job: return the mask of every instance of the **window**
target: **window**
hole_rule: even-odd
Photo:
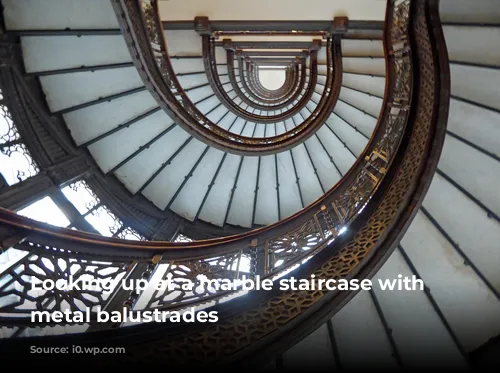
[[[143,236],[133,229],[127,226],[105,205],[100,200],[84,180],[80,180],[61,189],[64,195],[86,221],[92,225],[101,235],[109,237],[114,237],[122,239],[140,241],[146,240]],[[33,203],[22,210],[18,211],[18,214],[46,223],[61,227],[65,227],[77,230],[75,226],[75,222],[70,221],[64,213],[48,195],[46,197]]]
[[[89,223],[93,225],[96,230],[100,232],[104,236],[110,237],[116,235],[123,224],[106,206],[101,206],[96,209],[92,210],[85,218]]]
[[[178,234],[175,239],[174,242],[193,242],[194,240],[182,234]]]
[[[12,185],[37,174],[39,170],[22,140],[16,127],[13,122],[12,117],[8,109],[5,105],[2,91],[0,89],[0,173],[7,184]]]
[[[75,207],[82,215],[93,209],[100,204],[100,201],[85,181],[81,180],[74,183],[61,189],[61,190],[66,197]]]
[[[27,207],[17,212],[20,215],[46,223],[61,227],[66,227],[70,225],[70,222],[61,210],[57,206],[51,198],[48,196],[38,201],[33,203]]]
[[[80,180],[61,189],[61,190],[66,197],[93,227],[100,233],[105,236],[131,240],[145,240],[145,238],[131,228],[124,225],[122,221],[117,216],[111,212],[109,208],[103,204],[90,187],[84,180]]]

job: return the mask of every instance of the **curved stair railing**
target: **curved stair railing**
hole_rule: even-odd
[[[306,67],[306,63],[301,63],[299,73],[299,64],[295,65],[294,71],[288,71],[287,74],[292,76],[287,78],[285,82],[290,81],[289,87],[284,86],[272,94],[264,90],[258,83],[257,77],[258,73],[258,69],[253,69],[253,65],[246,61],[244,62],[242,57],[237,50],[236,54],[239,67],[239,77],[243,89],[242,93],[245,98],[251,103],[250,106],[254,106],[260,109],[259,103],[268,110],[278,110],[286,107],[293,103],[299,96],[305,92],[307,86],[304,88],[307,77]],[[228,77],[237,81],[234,71],[235,69],[233,60],[233,66],[228,65]],[[227,51],[227,61],[230,61],[231,55],[235,54],[231,51]]]
[[[327,83],[319,104],[310,116],[301,123],[283,134],[265,138],[248,137],[232,133],[220,127],[204,116],[190,100],[178,81],[171,64],[157,7],[157,1],[150,0],[138,1],[112,0],[118,17],[123,34],[128,42],[129,50],[140,75],[149,91],[164,110],[168,113],[171,118],[193,136],[212,146],[228,152],[247,155],[261,155],[272,154],[287,150],[299,143],[303,142],[315,133],[330,115],[340,92],[342,75],[342,64],[340,36],[336,34],[327,48],[328,60],[330,64],[327,68]]]
[[[269,100],[269,98],[263,98],[254,93],[256,89],[251,90],[244,77],[245,69],[241,56],[238,57],[239,63],[239,72],[240,80],[248,95],[243,92],[237,83],[235,71],[234,60],[235,51],[228,49],[227,54],[228,75],[232,86],[237,95],[250,107],[261,110],[272,111],[283,109],[289,106],[302,95],[299,101],[292,107],[281,113],[273,115],[253,115],[247,111],[240,116],[246,119],[261,123],[273,123],[279,121],[283,121],[297,114],[310,100],[317,82],[317,51],[311,51],[309,73],[310,78],[306,87],[304,87],[306,79],[305,63],[301,65],[301,70],[300,79],[296,79],[294,85],[295,74],[286,80],[283,88],[284,94],[279,98],[280,90],[277,93],[277,98],[272,101],[281,101],[276,104],[270,103],[265,105],[254,102],[247,96],[252,96],[253,99],[264,100]],[[222,85],[216,80],[218,79],[215,61],[215,53],[213,48],[209,48],[205,45],[211,42],[204,36],[204,51],[208,49],[210,50],[205,59],[209,64],[206,68],[210,81],[214,81],[213,87],[215,92],[233,113],[240,115],[240,108],[234,108],[235,104],[224,92],[217,89]],[[328,61],[329,67],[334,62]],[[340,65],[335,68],[341,68]]]
[[[316,85],[317,75],[317,52],[311,54],[310,76],[313,77],[309,81],[305,92],[298,103],[281,113],[270,115],[258,115],[246,110],[235,104],[223,89],[217,70],[214,45],[209,36],[203,35],[203,49],[205,68],[212,87],[217,96],[224,105],[233,113],[247,120],[258,123],[271,123],[283,121],[297,114],[309,101]],[[306,78],[305,69],[301,69],[302,71],[300,79],[295,79],[295,74],[285,80],[285,91],[284,98],[286,101],[273,105],[265,105],[254,102],[245,94],[242,91],[236,80],[234,61],[234,51],[228,49],[227,54],[228,75],[232,87],[238,96],[251,108],[268,111],[274,111],[286,108],[294,102],[302,92]],[[241,79],[244,64],[239,63],[240,79],[244,86],[246,81]],[[289,95],[290,87],[295,88]],[[247,87],[246,92],[252,92]],[[329,60],[329,64],[333,63]]]
[[[0,239],[2,251],[16,250],[15,259],[0,269],[0,326],[14,328],[30,328],[28,313],[34,309],[54,310],[92,308],[130,310],[137,313],[153,309],[163,310],[184,309],[189,306],[208,307],[219,312],[219,321],[214,324],[145,324],[122,328],[118,325],[90,323],[87,333],[36,338],[37,346],[77,342],[82,345],[105,346],[112,342],[127,347],[127,356],[117,356],[115,362],[130,364],[143,362],[145,358],[168,364],[246,363],[250,366],[261,364],[295,343],[334,314],[355,293],[332,291],[280,291],[276,286],[270,292],[254,291],[243,296],[238,292],[214,292],[204,288],[192,294],[179,290],[173,293],[134,293],[115,286],[110,294],[54,291],[36,295],[29,291],[30,281],[72,274],[104,279],[166,277],[170,272],[176,280],[188,279],[195,281],[200,274],[212,279],[246,276],[312,278],[339,279],[366,278],[372,276],[399,242],[424,196],[436,167],[444,139],[449,101],[449,76],[447,55],[437,10],[437,0],[390,0],[387,7],[385,37],[387,78],[383,108],[374,134],[359,159],[339,183],[312,205],[281,222],[240,235],[189,243],[151,242],[134,242],[101,237],[86,233],[48,226],[0,209]],[[0,348],[4,355],[13,357],[33,342],[33,338],[16,338],[2,341]],[[92,362],[103,363],[97,355]]]

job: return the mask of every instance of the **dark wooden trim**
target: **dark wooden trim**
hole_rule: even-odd
[[[381,99],[382,101],[384,97],[376,94],[371,93],[355,88],[350,87],[345,85],[342,85],[342,87],[347,89],[355,91],[369,96],[370,97],[375,97]]]
[[[486,150],[472,142],[448,130],[447,129],[447,134],[452,137],[471,147],[476,150],[489,157],[490,157],[496,161],[500,162],[500,157],[493,153],[487,150]]]
[[[500,23],[490,23],[470,22],[444,22],[442,23],[443,27],[449,26],[470,27],[495,28],[499,28],[500,27]]]
[[[491,69],[496,70],[500,70],[500,66],[491,65],[473,62],[460,61],[456,60],[450,60],[450,64],[477,68]]]
[[[293,110],[277,115],[256,115],[247,111],[235,103],[233,99],[229,98],[228,94],[223,88],[216,68],[215,51],[214,44],[209,35],[201,35],[202,39],[203,59],[209,83],[218,99],[223,103],[226,108],[236,115],[244,119],[257,123],[270,123],[283,120],[294,114]],[[242,101],[253,108],[269,111],[275,108],[258,104],[250,100],[244,95],[236,81],[234,73],[234,60],[232,51],[228,51],[227,54],[229,81],[237,95]],[[304,79],[298,80],[298,76],[296,79],[291,78],[286,84],[295,84],[302,83]],[[296,94],[291,99],[295,100]]]
[[[147,87],[141,86],[136,88],[125,91],[115,94],[100,98],[87,102],[70,107],[53,112],[52,115],[61,115],[69,113],[78,110],[102,103],[111,101],[120,98],[137,93],[145,91]]]
[[[281,109],[290,105],[292,97],[297,98],[302,94],[302,91],[307,90],[309,85],[304,88],[307,76],[305,63],[300,65],[300,71],[298,65],[295,65],[293,71],[290,67],[286,71],[287,77],[283,86],[274,92],[266,89],[260,84],[259,72],[265,66],[257,66],[246,61],[245,62],[240,54],[237,59],[239,66],[239,82],[245,91],[247,100],[255,100],[263,104],[269,104],[277,109]],[[233,85],[237,83],[236,76],[234,76],[234,62],[228,59],[228,72],[231,80],[233,81]],[[292,70],[294,74],[294,79],[290,78]],[[311,61],[315,59],[315,55],[311,55]],[[309,69],[313,69],[311,63]],[[228,52],[228,57],[232,53]],[[300,74],[300,80],[297,79]]]
[[[231,194],[230,197],[226,211],[223,225],[227,225],[226,224],[232,205],[233,198],[236,190],[239,179],[240,174],[243,162],[245,157],[244,156],[240,156],[240,160],[236,175],[234,184],[231,190]],[[256,125],[253,129],[255,130]]]
[[[234,48],[242,50],[251,49],[295,49],[300,51],[309,49],[313,46],[312,42],[281,41],[236,41],[238,42],[233,42]],[[216,41],[215,44],[216,47],[222,47],[224,46],[223,42]],[[326,46],[326,43],[322,43],[322,46]]]
[[[347,74],[357,75],[368,76],[374,78],[386,78],[386,76],[385,75],[377,74],[371,74],[355,72],[345,71],[342,73]],[[326,76],[323,74],[318,74],[321,76]]]
[[[200,205],[195,216],[194,220],[196,221],[198,218],[201,212],[212,189],[216,182],[218,176],[223,165],[228,154],[229,153],[224,153],[219,164],[215,173],[210,183],[207,187],[207,190],[201,204]]]
[[[261,164],[261,158],[260,156],[258,157],[257,174],[255,183],[254,196],[251,224],[252,228],[255,224],[256,210],[258,200],[258,196],[260,180]]]
[[[465,195],[482,209],[487,214],[488,218],[492,218],[496,220],[496,221],[500,223],[500,216],[496,214],[483,203],[464,188],[449,176],[438,168],[437,167],[436,173],[443,177],[447,181]]]
[[[352,124],[337,113],[334,111],[333,110],[333,114],[343,121],[343,122],[347,124],[352,128],[356,131],[354,132],[361,134],[365,139],[369,140],[370,138],[370,136],[368,136],[365,134],[355,126],[353,125]]]
[[[36,175],[2,190],[0,194],[0,206],[13,211],[17,211],[58,190],[46,172],[41,172]]]
[[[87,147],[121,130],[122,129],[127,128],[136,123],[146,118],[155,113],[160,111],[159,106],[153,109],[141,114],[138,116],[129,120],[106,132],[77,146],[80,148]]]
[[[191,136],[185,140],[175,152],[171,155],[167,161],[163,162],[157,170],[148,179],[135,193],[135,194],[139,194],[143,192],[147,187],[164,169],[170,165],[172,161],[176,158],[185,147],[192,141],[193,137]]]
[[[297,57],[305,58],[309,56],[310,55],[308,51],[297,52],[293,51],[257,51],[259,52],[251,51],[240,51],[242,52],[244,57],[289,57],[293,59]]]
[[[272,31],[273,33],[297,31],[317,34],[331,29],[332,25],[332,20],[319,20],[315,21],[293,20],[271,20],[267,21],[257,20],[211,20],[211,32],[240,32],[243,30],[256,33],[259,32]],[[349,20],[349,28],[358,31],[383,31],[383,21]],[[164,30],[192,30],[196,27],[194,20],[181,20],[179,21],[162,21]]]
[[[140,146],[138,149],[128,156],[123,160],[106,172],[106,175],[112,174],[115,172],[124,165],[143,151],[147,149],[170,131],[178,125],[174,123],[173,123],[159,134],[145,144]]]
[[[299,98],[305,84],[306,76],[305,72],[306,68],[304,64],[300,66],[300,72],[298,66],[294,70],[294,74],[289,73],[282,89],[277,90],[275,98],[265,97],[258,96],[260,92],[252,83],[255,81],[250,78],[248,82],[245,76],[245,70],[242,68],[244,64],[241,58],[238,59],[240,63],[239,75],[242,86],[246,93],[243,93],[238,84],[234,70],[233,52],[227,51],[228,61],[228,70],[229,78],[239,97],[246,103],[253,108],[261,110],[270,111],[282,109],[286,108]],[[273,115],[266,123],[283,121],[294,115],[298,107],[302,105],[307,92],[294,107],[285,111],[285,112],[277,115]],[[314,67],[311,63],[311,74],[314,74]],[[258,100],[264,104],[256,103],[251,99]],[[310,82],[307,89],[311,87]],[[314,55],[310,58],[314,59]]]
[[[210,148],[211,147],[207,145],[202,153],[188,173],[184,178],[184,179],[168,203],[164,210],[169,209],[183,189],[186,184],[193,175],[196,170]]]
[[[340,138],[335,131],[331,128],[329,123],[327,121],[325,124],[327,129],[337,138],[339,142],[341,142],[345,149],[347,149],[355,159],[357,159],[357,155],[348,147],[347,143]]]

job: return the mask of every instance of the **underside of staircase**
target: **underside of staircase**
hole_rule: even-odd
[[[87,363],[139,366],[145,361],[166,366],[205,366],[274,370],[358,370],[485,367],[498,361],[500,321],[500,10],[496,0],[459,0],[319,1],[309,4],[296,0],[238,2],[115,0],[2,0],[3,14],[0,77],[2,120],[0,135],[0,360],[26,357],[30,346],[124,346],[128,353],[109,362],[103,354]],[[172,273],[176,278],[261,276],[268,278],[370,278],[375,281],[414,276],[426,283],[423,291],[399,291],[321,292],[252,291],[247,294],[206,291],[133,294],[117,287],[109,298],[100,294],[46,294],[32,296],[27,289],[32,280],[69,275],[71,264],[93,277],[161,279]],[[30,324],[26,318],[30,309],[79,309],[184,310],[188,307],[219,311],[219,322],[212,325],[168,324]],[[85,362],[84,355],[63,357]],[[33,357],[43,362],[51,355]]]

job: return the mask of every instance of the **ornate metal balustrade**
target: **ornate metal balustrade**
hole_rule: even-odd
[[[316,44],[316,49],[312,50],[310,56],[310,77],[308,87],[304,87],[306,80],[305,60],[299,60],[301,68],[299,74],[295,73],[299,70],[297,64],[293,70],[289,67],[283,87],[263,97],[259,97],[257,93],[249,88],[244,75],[245,67],[250,68],[250,63],[243,63],[242,53],[234,49],[230,39],[224,40],[223,45],[227,52],[227,62],[228,74],[231,85],[239,98],[253,111],[251,112],[238,106],[231,100],[223,89],[218,75],[215,51],[215,40],[211,35],[208,20],[202,19],[197,19],[198,24],[206,24],[203,29],[197,28],[198,33],[202,34],[202,45],[205,68],[210,83],[214,91],[224,105],[235,114],[256,123],[271,123],[285,120],[298,113],[310,99],[317,79],[317,49],[321,47],[320,42]],[[240,81],[245,91],[243,92],[236,79],[234,60],[235,55],[238,55]],[[265,112],[258,115],[252,114],[256,108]],[[268,112],[284,109],[288,109],[278,114]],[[301,96],[300,101],[291,106]],[[328,61],[330,66],[334,61]]]
[[[2,156],[8,157],[15,160],[17,167],[14,175],[9,175],[11,180],[5,180],[0,173],[0,190],[10,184],[24,180],[35,175],[39,172],[39,168],[22,140],[17,128],[14,124],[10,113],[4,103],[3,94],[0,89],[0,162],[5,162],[1,160]]]
[[[405,43],[401,49],[392,49],[388,64],[391,68],[389,76],[394,88],[389,90],[379,125],[371,141],[360,158],[343,180],[320,200],[307,209],[280,223],[238,236],[191,243],[133,243],[102,239],[81,233],[56,230],[2,210],[1,221],[4,227],[3,238],[10,243],[15,236],[18,240],[11,247],[24,253],[15,261],[9,261],[9,267],[2,272],[3,285],[0,289],[0,298],[3,302],[0,312],[17,317],[3,318],[1,322],[29,325],[27,321],[21,317],[34,307],[39,308],[49,303],[56,309],[64,309],[61,299],[66,299],[66,306],[74,310],[91,306],[95,312],[96,307],[109,308],[109,299],[116,298],[119,288],[110,296],[96,296],[92,301],[86,300],[86,294],[43,294],[38,297],[29,295],[29,285],[35,277],[40,281],[51,276],[67,277],[74,272],[77,276],[92,276],[100,278],[101,262],[114,269],[104,276],[115,278],[130,275],[133,268],[142,267],[147,268],[140,276],[162,275],[164,279],[172,275],[180,284],[184,278],[194,281],[199,289],[200,275],[212,279],[259,275],[269,277],[278,276],[312,256],[339,237],[365,207],[384,178],[395,156],[407,123],[412,81],[412,67],[409,47]],[[176,290],[170,293],[136,294],[126,302],[130,308],[136,309],[136,302],[144,305],[140,310],[155,308],[164,309],[176,309],[220,300],[231,294],[227,292],[213,292],[208,289],[202,289],[193,294]],[[406,83],[406,98],[401,95],[399,87]],[[79,265],[77,270],[71,270],[73,260]],[[399,46],[399,38],[392,45]],[[9,301],[15,294],[16,302]],[[31,280],[21,280],[27,276]]]
[[[282,56],[284,52],[246,52],[236,49],[230,39],[223,39],[222,46],[227,52],[226,60],[228,69],[228,74],[233,87],[238,97],[251,108],[259,109],[263,111],[268,111],[282,109],[292,104],[300,95],[303,90],[306,76],[305,70],[306,66],[305,59],[311,55],[313,50],[301,53],[296,58],[286,70],[286,78],[282,87],[273,91],[269,91],[263,88],[256,91],[261,93],[262,97],[250,90],[243,73],[253,68],[253,64],[249,61],[250,55],[257,56]],[[202,37],[202,45],[204,64],[211,85],[218,97],[228,108],[235,104],[230,99],[227,103],[227,97],[222,89],[219,79],[217,67],[215,50],[216,40],[220,35],[212,29],[212,24],[207,17],[195,17],[194,23],[196,32]],[[240,87],[237,83],[235,74],[234,59],[235,55],[238,57],[240,77],[240,82],[244,89],[246,94],[243,94]],[[312,48],[316,50],[321,47],[321,43],[312,43]],[[300,75],[298,65],[301,64]],[[243,64],[243,56],[246,60]],[[285,53],[286,56],[291,53]],[[267,62],[273,60],[264,60]],[[276,60],[281,62],[284,60]]]
[[[285,105],[294,98],[297,98],[304,93],[308,86],[304,87],[307,78],[306,63],[301,63],[300,79],[299,84],[294,87],[290,84],[295,91],[291,97],[289,94],[289,87],[283,87],[275,93],[271,94],[261,86],[258,76],[259,72],[258,68],[248,61],[244,61],[242,56],[237,51],[236,56],[238,64],[240,82],[241,86],[246,94],[245,97],[251,101],[254,106],[256,101],[271,106],[277,109]],[[228,74],[231,80],[231,66],[228,64]],[[229,55],[231,51],[228,51],[228,61],[230,61]],[[298,64],[294,67],[298,70]],[[236,74],[234,79],[236,82]],[[233,65],[233,71],[235,69]],[[295,74],[296,76],[300,74]]]
[[[32,279],[63,278],[71,274],[93,278],[167,278],[169,272],[178,283],[187,278],[196,282],[202,275],[211,279],[261,275],[265,277],[288,276],[337,279],[364,278],[372,275],[396,245],[416,212],[435,170],[444,138],[449,97],[449,70],[435,1],[406,0],[398,1],[390,0],[387,7],[385,36],[387,77],[384,104],[375,132],[360,158],[338,184],[312,205],[282,222],[241,235],[204,241],[179,243],[153,242],[133,242],[102,238],[89,234],[53,228],[0,209],[0,237],[5,265],[0,265],[0,325],[13,328],[30,328],[26,314],[33,309],[120,309],[126,307],[138,313],[150,309],[182,309],[189,306],[210,307],[219,311],[219,323],[201,326],[177,325],[142,325],[124,329],[118,336],[113,329],[98,334],[88,333],[78,342],[103,346],[112,339],[126,345],[132,363],[134,355],[164,361],[170,364],[203,363],[218,361],[238,362],[252,355],[249,365],[264,362],[301,338],[308,330],[332,316],[354,293],[322,290],[316,291],[288,291],[252,292],[238,301],[224,302],[239,292],[215,292],[205,288],[192,292],[184,291],[137,293],[115,287],[110,294],[49,292],[32,294],[29,289]],[[8,352],[30,341],[10,340],[1,346]],[[90,323],[84,327],[94,331],[105,326]],[[64,337],[58,337],[57,342],[69,341]]]
[[[305,61],[300,65],[305,67],[302,70],[297,84],[288,84],[295,90],[286,89],[281,99],[276,99],[268,105],[259,104],[254,102],[251,98],[260,100],[267,99],[258,96],[249,86],[246,81],[244,74],[245,74],[244,64],[241,57],[238,56],[240,81],[245,89],[245,94],[241,89],[238,84],[236,79],[234,61],[234,51],[228,49],[227,54],[228,73],[231,84],[238,96],[247,104],[251,107],[261,110],[275,111],[286,108],[284,112],[278,114],[268,115],[251,116],[249,119],[256,122],[271,123],[285,120],[297,114],[309,102],[317,82],[317,51],[313,51],[310,56],[309,79],[307,87],[304,87],[306,79]],[[333,59],[328,61],[328,66],[333,66]],[[294,103],[299,98],[298,102],[289,108],[288,107]],[[307,124],[314,127],[317,123]],[[341,65],[335,67],[341,70]],[[341,84],[337,80],[334,84]],[[329,42],[327,48],[331,47]],[[213,58],[212,54],[209,58]],[[277,103],[275,101],[283,101]]]
[[[112,0],[119,20],[122,32],[127,40],[130,52],[136,66],[146,86],[158,103],[170,116],[177,123],[192,135],[210,145],[225,151],[240,154],[265,155],[287,150],[313,135],[331,113],[339,93],[342,70],[342,63],[339,36],[334,37],[333,47],[335,51],[328,50],[335,58],[328,59],[334,63],[328,67],[328,75],[332,78],[326,86],[324,98],[316,110],[302,123],[287,132],[273,137],[261,138],[247,137],[232,133],[218,126],[201,113],[188,97],[178,81],[171,64],[159,15],[156,0]]]

